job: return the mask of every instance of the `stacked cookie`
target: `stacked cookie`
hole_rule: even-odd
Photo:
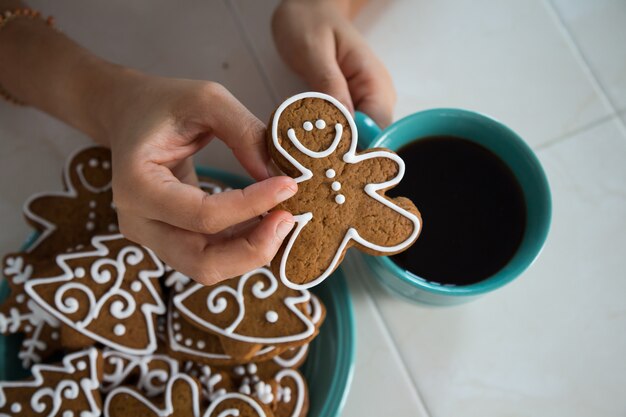
[[[297,368],[305,361],[309,343],[317,334],[325,316],[323,304],[306,289],[291,289],[284,285],[265,267],[210,287],[203,286],[163,264],[150,250],[126,239],[117,232],[117,219],[112,201],[110,152],[104,148],[93,147],[79,151],[71,157],[64,172],[65,191],[35,195],[25,205],[25,218],[39,233],[27,250],[7,255],[4,259],[3,271],[12,292],[0,307],[0,332],[4,334],[22,333],[24,337],[18,355],[24,367],[32,370],[32,377],[24,381],[0,381],[0,415],[31,416],[162,416],[179,415],[202,416],[244,415],[257,416],[304,416],[308,406],[307,384]],[[225,186],[205,178],[201,184],[208,193],[222,192]],[[13,358],[1,358],[5,363]]]

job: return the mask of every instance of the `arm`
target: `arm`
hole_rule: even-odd
[[[292,216],[285,211],[275,211],[258,221],[258,217],[295,193],[298,187],[290,177],[270,177],[268,169],[269,158],[264,141],[265,126],[223,87],[213,82],[171,79],[152,76],[102,60],[39,20],[19,18],[0,29],[0,85],[16,98],[52,115],[86,133],[99,143],[111,147],[113,160],[113,192],[121,230],[128,238],[151,248],[169,265],[199,281],[208,284],[243,273],[269,262],[294,224]],[[253,177],[260,181],[242,190],[233,190],[209,197],[198,188],[191,157],[214,136],[221,138]],[[23,6],[18,1],[0,0],[0,11]],[[234,227],[245,221],[251,222],[245,227]]]
[[[383,63],[379,60],[350,21],[364,4],[366,0],[283,0],[274,13],[272,25],[274,37],[278,50],[285,62],[306,81],[310,88],[327,93],[336,97],[352,110],[360,110],[371,116],[382,126],[388,125],[392,120],[393,112],[396,96],[391,78]]]

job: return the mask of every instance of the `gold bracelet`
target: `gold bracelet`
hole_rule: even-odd
[[[20,18],[44,20],[48,27],[54,28],[54,18],[51,16],[45,19],[42,17],[40,12],[29,8],[15,8],[17,9],[7,10],[1,13],[0,14],[0,31],[10,22]],[[0,97],[13,104],[18,105],[26,105],[26,103],[16,98],[11,94],[0,84]]]

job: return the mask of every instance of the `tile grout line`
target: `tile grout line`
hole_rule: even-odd
[[[256,51],[256,49],[248,32],[245,27],[244,23],[237,7],[233,4],[232,0],[223,0],[232,17],[236,24],[244,42],[245,47],[251,55],[257,69],[260,73],[263,82],[270,95],[270,97],[276,106],[279,104],[278,97],[274,89],[270,79]]]
[[[568,140],[572,137],[592,129],[602,124],[610,121],[616,118],[616,116],[612,114],[609,114],[598,119],[566,133],[564,134],[548,140],[533,147],[533,151],[541,151]]]
[[[358,270],[364,279],[357,284],[362,286],[369,302],[372,306],[377,320],[382,324],[385,334],[391,342],[393,354],[397,357],[401,364],[406,377],[410,383],[413,392],[422,409],[421,411],[428,417],[433,417],[423,398],[421,394],[416,382],[407,365],[406,362],[399,349],[396,341],[389,329],[389,328],[371,291],[369,285],[370,276],[368,271],[365,271],[360,262],[353,253],[349,258],[349,263],[354,270]]]
[[[619,116],[620,114],[616,106],[610,98],[600,80],[596,75],[581,49],[551,0],[543,0],[544,7],[551,16],[564,38],[575,58],[579,63],[584,71],[588,76],[594,89],[599,94],[601,99],[610,110],[613,116],[617,116],[619,129],[626,139],[626,126]]]

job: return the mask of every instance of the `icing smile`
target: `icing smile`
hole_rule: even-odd
[[[335,137],[329,147],[325,150],[317,152],[306,148],[297,137],[293,128],[290,128],[287,133],[288,137],[300,152],[308,156],[315,158],[321,158],[329,156],[335,151],[341,140],[343,133],[343,126],[339,123],[335,123]],[[326,123],[321,119],[316,121],[315,125],[318,129],[322,129],[326,127]],[[306,121],[303,125],[304,130],[311,131],[313,128],[312,122]],[[306,180],[304,179],[300,180],[296,179],[297,183]],[[309,177],[305,179],[310,179],[310,175]]]

